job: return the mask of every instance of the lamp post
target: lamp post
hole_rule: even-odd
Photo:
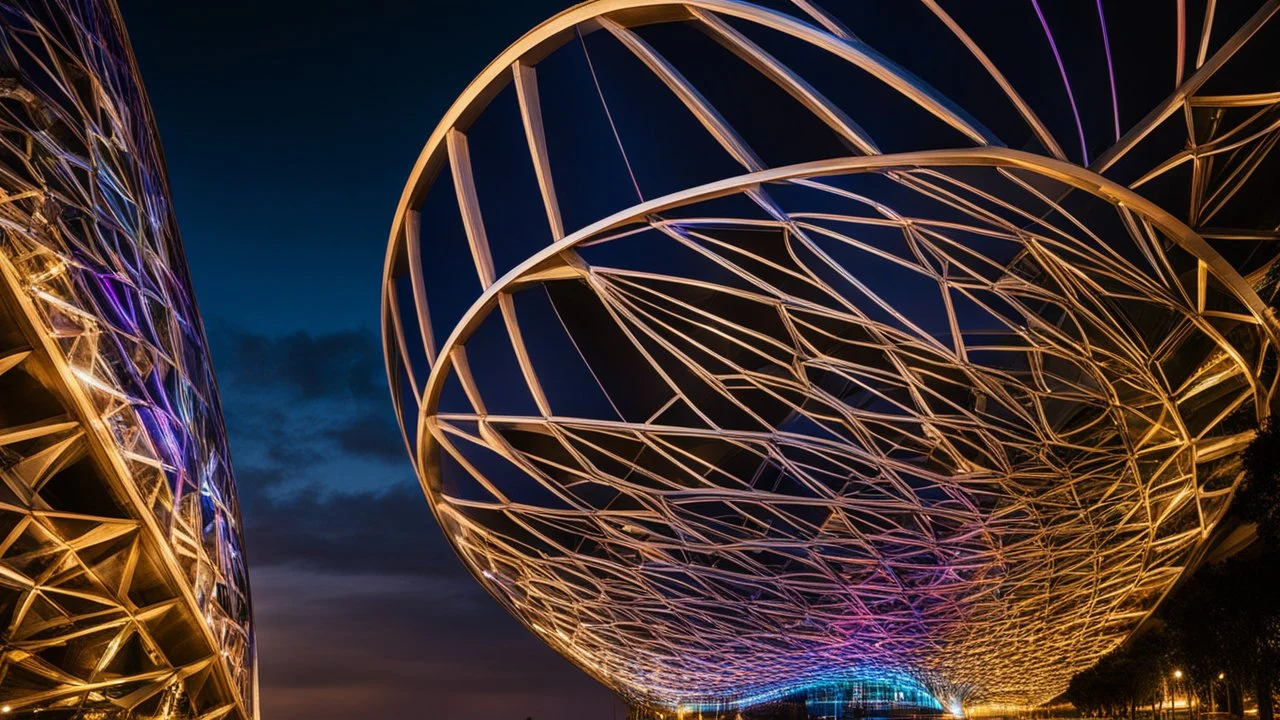
[[[1177,714],[1176,709],[1178,687],[1183,676],[1183,672],[1180,670],[1175,670],[1173,674],[1175,681],[1173,687],[1173,696],[1172,700],[1173,708],[1173,712],[1175,719]],[[1187,717],[1190,717],[1189,713]]]
[[[1217,676],[1217,682],[1222,683],[1222,687],[1226,688],[1226,684],[1221,681],[1226,679],[1226,673],[1219,673]],[[1217,693],[1210,693],[1210,695],[1213,699],[1213,712],[1217,712]],[[1231,712],[1231,699],[1229,696],[1226,700],[1226,711]]]

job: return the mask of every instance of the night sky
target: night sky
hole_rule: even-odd
[[[196,296],[207,328],[227,419],[247,534],[258,632],[263,716],[270,719],[382,718],[583,720],[613,718],[614,698],[509,618],[466,573],[436,528],[395,428],[378,338],[379,289],[391,216],[413,161],[449,103],[486,63],[523,32],[569,4],[563,0],[499,0],[483,3],[301,2],[120,0],[158,123]]]

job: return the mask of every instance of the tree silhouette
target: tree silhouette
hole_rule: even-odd
[[[1257,696],[1259,720],[1274,720],[1273,692],[1275,675],[1280,669],[1280,606],[1268,590],[1280,586],[1280,559],[1273,550],[1251,557],[1239,557],[1203,568],[1171,598],[1165,613],[1177,633],[1187,659],[1187,672],[1201,697],[1206,697],[1218,673],[1222,672],[1242,682],[1251,682]]]
[[[1065,697],[1082,713],[1109,717],[1136,716],[1138,709],[1149,707],[1153,716],[1162,709],[1165,682],[1179,663],[1178,648],[1168,633],[1160,626],[1144,632],[1102,658],[1092,667],[1073,676]]]
[[[1254,440],[1246,449],[1242,457],[1244,477],[1231,507],[1243,520],[1256,523],[1259,536],[1267,547],[1273,551],[1280,550],[1280,426],[1269,419],[1263,426]]]

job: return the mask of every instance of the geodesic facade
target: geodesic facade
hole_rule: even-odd
[[[531,31],[485,69],[448,112],[416,163],[392,227],[383,303],[388,370],[402,426],[434,514],[463,561],[498,601],[548,644],[640,707],[709,710],[846,682],[923,683],[943,705],[1043,702],[1138,626],[1202,549],[1239,480],[1236,454],[1270,412],[1276,380],[1275,258],[1280,216],[1266,196],[1280,175],[1273,147],[1280,137],[1277,3],[1181,4],[1166,14],[1128,4],[843,4],[833,13],[807,2],[601,0],[574,7]]]
[[[256,718],[254,634],[239,514],[218,397],[170,203],[158,138],[117,7],[106,1],[0,3],[0,642],[0,702],[6,715],[47,718]]]

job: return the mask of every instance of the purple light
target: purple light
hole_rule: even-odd
[[[1037,0],[1031,0],[1033,6],[1048,40],[1058,66],[1068,96],[1079,135],[1082,153],[1082,164],[1087,166],[1089,162],[1086,144],[1081,120],[1077,105],[1071,88],[1062,58],[1046,19]]]
[[[1106,57],[1109,77],[1116,141],[1121,137],[1118,109],[1118,100],[1112,54],[1109,39],[1109,35],[1102,5],[1102,0],[1097,0],[1097,7]]]

